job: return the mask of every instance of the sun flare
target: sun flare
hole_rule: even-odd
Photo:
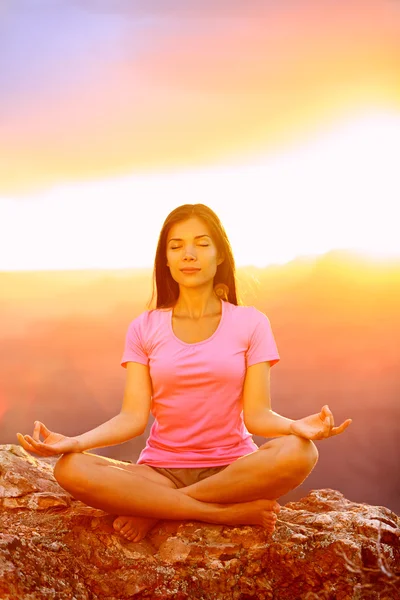
[[[302,145],[294,146],[289,150],[253,157],[244,164],[170,173],[135,176],[99,182],[60,186],[32,198],[0,200],[0,221],[7,224],[0,239],[0,270],[25,270],[148,267],[152,265],[159,230],[168,212],[180,204],[199,202],[207,204],[217,212],[225,226],[232,243],[238,266],[250,265],[259,266],[290,261],[297,256],[322,254],[334,248],[353,249],[381,259],[400,256],[400,239],[398,235],[396,214],[399,206],[400,188],[398,173],[398,158],[400,154],[400,115],[395,113],[373,113],[343,123]]]

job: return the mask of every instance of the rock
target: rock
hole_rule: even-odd
[[[114,517],[75,500],[59,487],[52,474],[54,459],[36,459],[17,445],[0,446],[0,489],[1,519],[0,542],[0,600],[157,600],[169,599],[228,600],[400,600],[400,518],[385,507],[353,503],[337,491],[328,489],[314,490],[301,500],[282,507],[274,534],[268,535],[261,527],[249,526],[232,527],[191,522],[161,521],[140,543],[131,543],[119,536],[112,527]]]
[[[31,456],[19,445],[5,445],[0,447],[0,507],[8,509],[14,509],[27,507],[33,509],[40,510],[58,506],[66,507],[70,505],[71,496],[59,486],[53,475],[53,469],[56,459],[42,461]]]

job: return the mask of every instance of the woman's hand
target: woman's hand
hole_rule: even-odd
[[[335,428],[333,415],[327,404],[322,408],[321,412],[295,421],[291,424],[290,429],[292,433],[310,440],[319,440],[340,434],[351,424],[352,419],[347,419],[339,426]]]
[[[17,433],[18,440],[25,450],[44,456],[49,456],[73,452],[80,452],[79,444],[78,440],[50,431],[43,423],[36,421],[34,425],[33,436],[25,435]],[[40,439],[40,435],[44,436],[43,443]]]

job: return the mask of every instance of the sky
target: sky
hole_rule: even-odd
[[[208,204],[219,214],[231,239],[238,265],[281,263],[299,256],[325,252],[335,248],[355,248],[379,257],[400,256],[400,244],[395,227],[397,209],[400,204],[399,162],[400,150],[400,3],[394,0],[352,0],[348,2],[295,0],[274,3],[266,0],[233,1],[129,0],[2,0],[0,8],[0,270],[22,270],[151,267],[160,226],[170,210],[185,202]]]

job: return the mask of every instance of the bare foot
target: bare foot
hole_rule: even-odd
[[[212,519],[206,522],[214,522],[229,525],[259,525],[263,527],[270,533],[274,531],[277,518],[277,514],[280,510],[280,506],[275,500],[256,500],[254,501],[223,506],[215,504],[214,506],[220,509],[219,514],[217,519]],[[159,519],[128,516],[119,516],[114,520],[113,525],[114,529],[124,537],[130,541],[137,542],[144,538],[147,534],[155,525]]]
[[[119,516],[114,520],[113,525],[114,529],[121,535],[130,541],[135,542],[142,540],[158,521],[158,519],[154,519],[141,517],[123,516]]]
[[[277,518],[277,514],[280,510],[280,506],[275,500],[256,500],[254,501],[231,505],[225,508],[225,515],[220,519],[227,524],[232,525],[242,524],[255,525],[259,525],[265,528],[271,533],[274,531]]]

